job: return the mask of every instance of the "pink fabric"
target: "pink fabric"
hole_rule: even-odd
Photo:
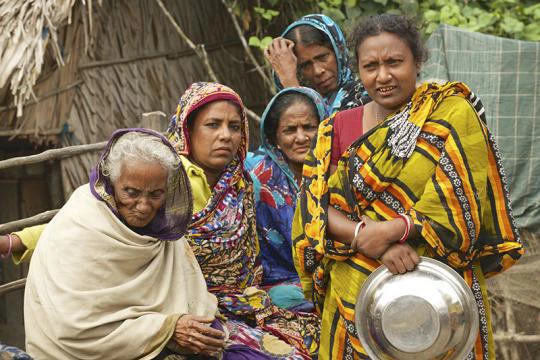
[[[334,121],[334,134],[332,144],[331,165],[337,165],[340,157],[351,144],[363,134],[363,126],[362,122],[363,114],[363,106],[362,106],[338,112],[335,116]]]

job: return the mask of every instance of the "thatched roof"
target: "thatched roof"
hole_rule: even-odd
[[[13,75],[25,73],[20,64],[11,71],[11,92],[0,91],[0,135],[3,129],[17,129],[20,135],[28,137],[35,142],[50,142],[62,145],[103,141],[117,128],[138,126],[142,113],[159,110],[169,115],[174,109],[179,96],[193,81],[210,80],[201,61],[182,40],[154,1],[140,0],[126,0],[105,2],[92,8],[92,32],[89,31],[89,5],[71,1],[61,9],[55,5],[58,1],[47,0],[50,9],[62,10],[64,15],[57,15],[55,24],[58,47],[54,50],[52,35],[39,45],[43,50],[48,43],[48,50],[33,53],[41,56],[41,62],[37,60],[33,75],[13,83]],[[194,43],[206,45],[210,61],[221,81],[237,90],[247,104],[259,111],[270,94],[265,93],[260,77],[245,64],[243,50],[226,11],[218,0],[200,1],[164,1],[166,7]],[[85,181],[88,167],[95,160],[88,158],[87,160],[63,161],[64,188],[68,194],[75,186]],[[35,96],[41,100],[37,103],[26,97],[22,115],[18,117],[13,100],[21,100],[23,95],[16,98],[10,93],[31,94],[33,80]],[[4,25],[6,30],[16,26],[17,22],[13,20]],[[34,20],[34,27],[44,26],[50,22],[40,23]],[[32,9],[46,18],[43,9]],[[1,78],[8,77],[0,66]],[[60,62],[58,54],[62,54],[63,67]]]
[[[46,51],[49,44],[55,59],[60,66],[64,64],[62,53],[57,40],[59,27],[71,21],[71,11],[75,0],[39,1],[22,1],[10,0],[0,3],[0,89],[8,83],[13,97],[13,102],[17,109],[17,116],[22,116],[22,105],[33,96],[33,88],[42,71]]]

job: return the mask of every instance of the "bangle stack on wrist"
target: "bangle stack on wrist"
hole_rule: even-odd
[[[404,221],[406,226],[405,231],[401,238],[398,241],[398,243],[402,244],[408,239],[412,226],[412,222],[410,218],[407,215],[403,214],[398,214],[398,217]]]
[[[10,256],[12,252],[13,244],[13,236],[10,234],[5,235],[7,236],[9,241],[9,245],[8,250],[6,254],[1,254],[0,257],[3,259]]]

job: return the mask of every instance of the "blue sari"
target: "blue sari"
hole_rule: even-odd
[[[318,121],[322,121],[326,115],[322,97],[315,91],[309,88],[301,87],[292,87],[282,90],[271,99],[261,118],[260,128],[261,146],[258,151],[258,155],[248,169],[253,180],[256,208],[257,231],[259,236],[260,250],[260,255],[263,267],[263,285],[272,285],[287,282],[299,283],[299,278],[292,259],[291,225],[296,205],[297,194],[299,188],[289,167],[281,151],[271,144],[265,134],[265,123],[277,99],[287,93],[296,92],[307,96],[314,104],[317,110]],[[270,289],[270,293],[274,301],[275,297]]]
[[[323,98],[326,111],[329,115],[334,113],[340,111],[363,105],[370,101],[370,99],[361,83],[350,69],[349,56],[346,40],[340,28],[332,19],[325,15],[319,14],[310,14],[303,17],[289,25],[281,35],[282,38],[296,27],[303,25],[311,26],[323,32],[327,37],[332,45],[336,58],[338,73],[338,86],[337,90]],[[276,85],[279,90],[284,89],[274,71],[274,80]]]

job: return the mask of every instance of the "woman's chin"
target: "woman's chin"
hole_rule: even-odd
[[[293,157],[293,156],[287,158],[286,161],[289,166],[303,167],[303,165],[307,152],[306,153],[296,156]]]
[[[337,89],[337,85],[331,85],[333,86],[315,88],[315,90],[321,94],[324,97],[328,96],[335,92]]]
[[[129,219],[126,221],[128,225],[129,226],[133,228],[142,228],[146,226],[150,223],[152,219],[148,220],[149,219],[140,220],[142,219]]]
[[[213,169],[215,171],[222,171],[232,162],[233,158],[225,157],[216,157],[209,168]]]

